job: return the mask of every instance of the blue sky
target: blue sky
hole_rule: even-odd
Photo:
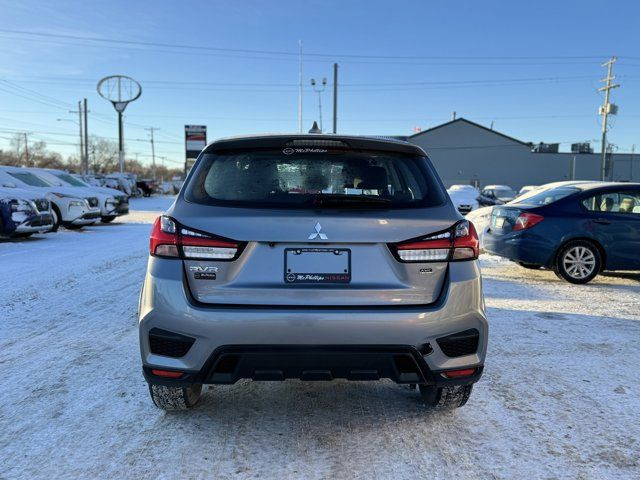
[[[613,68],[622,87],[613,91],[613,101],[620,106],[620,115],[613,120],[609,138],[621,151],[640,150],[640,55],[637,31],[640,3],[636,1],[393,1],[166,1],[110,2],[0,0],[0,148],[6,148],[12,131],[26,131],[66,156],[75,152],[77,126],[69,121],[77,117],[67,112],[83,97],[88,98],[90,133],[113,138],[117,135],[116,116],[111,106],[96,94],[95,85],[102,76],[119,73],[133,76],[143,84],[143,96],[127,108],[125,130],[127,155],[150,161],[147,126],[157,127],[157,154],[176,166],[183,160],[183,124],[207,124],[210,138],[257,132],[297,131],[298,39],[304,41],[304,128],[318,118],[317,95],[309,88],[309,78],[331,78],[332,61],[340,63],[339,133],[409,135],[417,125],[424,129],[449,120],[453,112],[525,141],[562,142],[565,150],[571,142],[590,140],[599,149],[600,125],[596,110],[602,101],[597,89],[605,71],[600,64],[613,54],[621,57]],[[331,126],[331,86],[323,94],[324,129]],[[150,45],[114,43],[110,40],[142,42]],[[175,44],[205,48],[173,48]]]

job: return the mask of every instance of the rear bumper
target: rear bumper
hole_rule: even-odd
[[[197,373],[199,382],[211,366],[212,359],[220,349],[247,347],[270,347],[311,346],[315,348],[336,349],[343,347],[350,351],[353,346],[379,347],[398,346],[403,351],[420,351],[428,343],[432,350],[421,357],[430,372],[461,368],[482,367],[486,355],[488,326],[484,311],[480,274],[477,262],[455,262],[450,264],[448,278],[439,301],[430,305],[421,305],[378,307],[298,307],[202,306],[192,301],[186,288],[181,261],[151,257],[140,298],[139,313],[139,328],[142,362],[145,369],[154,368]],[[195,341],[183,356],[176,358],[152,353],[148,333],[153,327],[189,337]],[[444,354],[436,339],[470,329],[478,329],[479,339],[476,352],[452,358]],[[286,365],[281,368],[285,379],[288,375]],[[344,374],[329,368],[332,376]],[[319,363],[316,369],[328,370]]]
[[[552,260],[555,250],[555,246],[546,239],[526,231],[511,232],[503,235],[497,235],[489,230],[483,234],[483,249],[488,253],[507,258],[514,261],[538,265],[549,266]]]
[[[144,366],[142,371],[148,383],[172,386],[185,386],[196,383],[207,384],[232,384],[241,379],[246,378],[258,381],[282,381],[288,379],[299,379],[305,381],[328,381],[339,378],[355,381],[389,379],[402,384],[420,384],[442,386],[474,383],[481,378],[483,367],[479,365],[471,376],[460,378],[447,378],[440,372],[432,371],[425,360],[422,352],[413,347],[398,345],[236,345],[217,348],[200,371],[185,371],[180,379],[170,379],[155,375],[152,367]]]

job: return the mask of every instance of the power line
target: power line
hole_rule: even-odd
[[[248,49],[217,47],[189,44],[154,42],[135,40],[128,40],[78,35],[48,33],[13,29],[0,29],[1,33],[46,38],[54,38],[87,42],[92,42],[133,46],[153,47],[208,52],[223,52],[243,54],[255,54],[284,56],[296,58],[300,52],[256,49]],[[478,56],[434,55],[429,56],[415,55],[382,55],[360,54],[307,52],[304,56],[324,58],[342,58],[402,60],[499,60],[507,61],[512,60],[597,60],[602,59],[605,55],[548,55],[526,56],[522,55]],[[622,58],[636,59],[640,57],[627,56]]]

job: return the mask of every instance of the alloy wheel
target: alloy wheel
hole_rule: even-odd
[[[562,260],[564,269],[570,277],[577,279],[582,279],[591,275],[594,270],[596,263],[596,259],[594,253],[589,248],[582,246],[575,246],[566,252]]]

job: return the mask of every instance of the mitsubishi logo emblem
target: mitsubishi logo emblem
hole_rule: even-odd
[[[311,234],[308,238],[309,240],[313,240],[319,237],[322,240],[326,240],[329,238],[323,233],[321,233],[322,227],[319,222],[314,226],[315,232]]]

